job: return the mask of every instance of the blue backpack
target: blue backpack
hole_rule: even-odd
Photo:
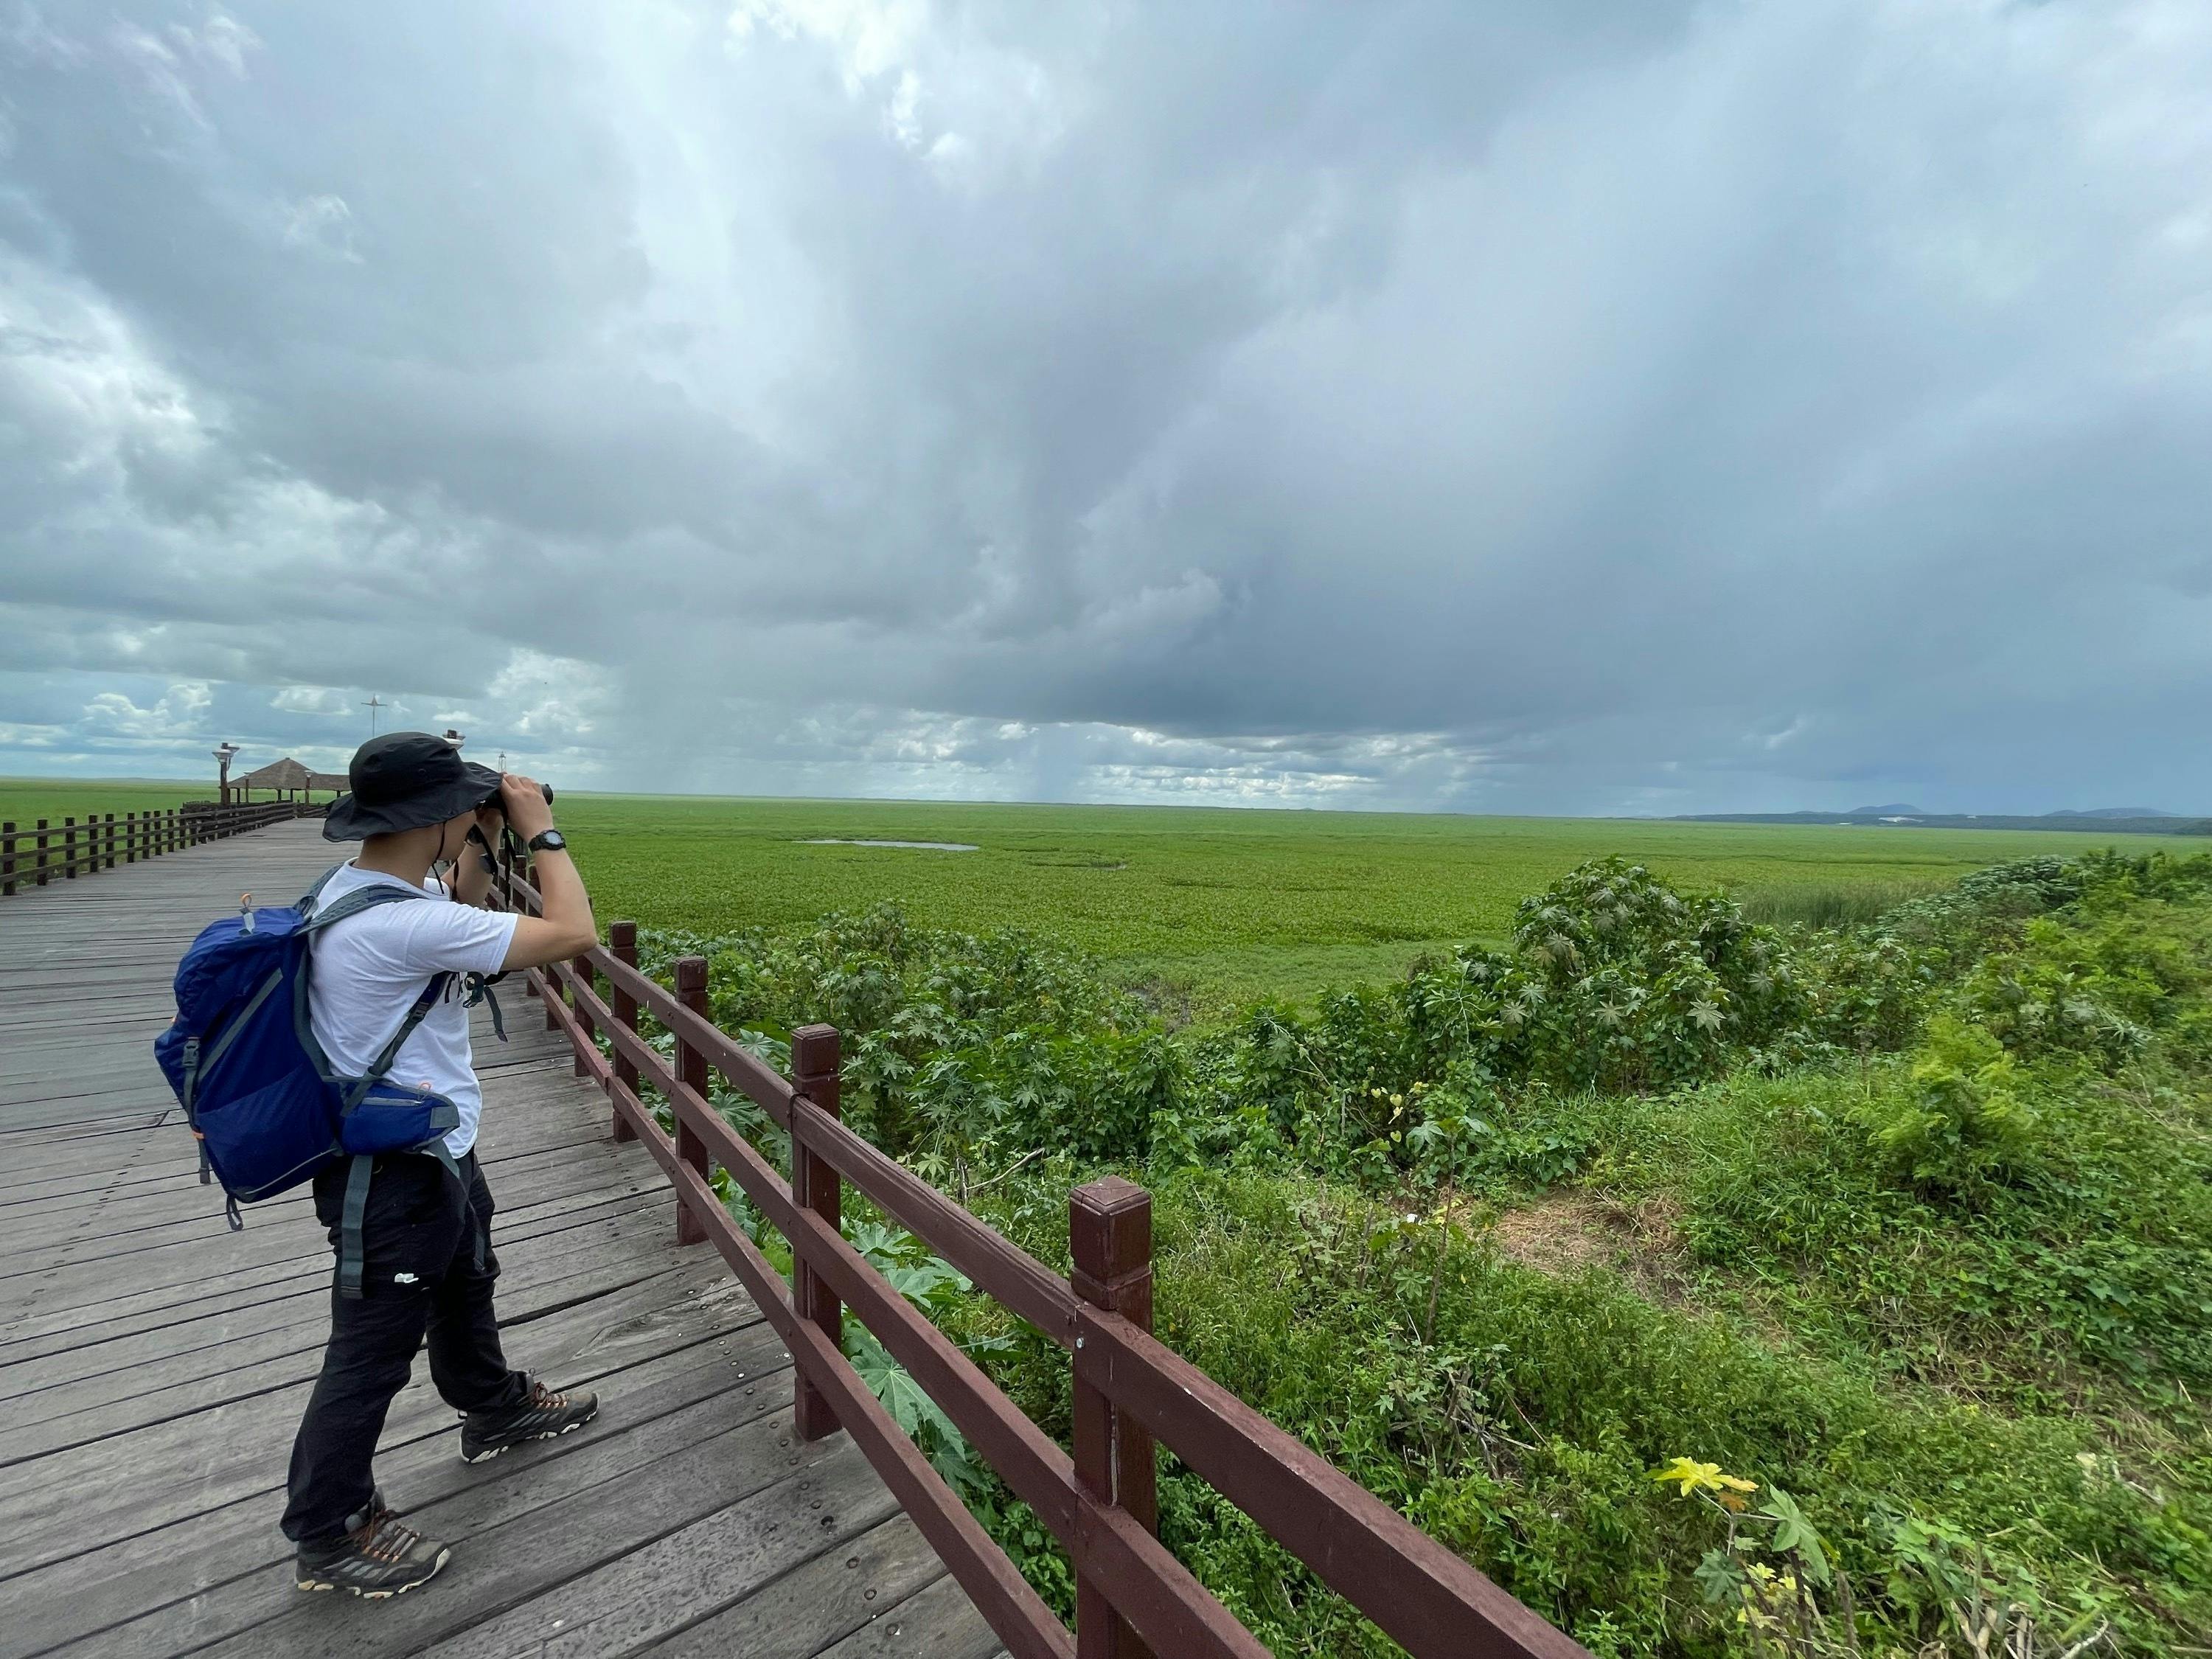
[[[179,1100],[201,1151],[200,1181],[221,1180],[232,1229],[242,1227],[237,1206],[288,1191],[339,1159],[352,1159],[344,1203],[340,1255],[340,1292],[358,1298],[362,1282],[361,1227],[374,1157],[382,1152],[421,1152],[459,1171],[442,1136],[459,1123],[458,1108],[438,1093],[385,1080],[398,1049],[457,977],[451,972],[433,975],[363,1077],[337,1077],[313,1033],[310,1019],[311,939],[315,933],[378,905],[432,896],[386,884],[363,890],[319,909],[317,897],[339,866],[333,866],[294,907],[246,908],[204,927],[186,951],[174,977],[176,1018],[155,1041],[155,1056]]]

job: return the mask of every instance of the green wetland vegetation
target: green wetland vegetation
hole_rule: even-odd
[[[1308,998],[1327,987],[1395,976],[1422,952],[1510,936],[1519,902],[1589,858],[1620,854],[1691,887],[1727,886],[1761,921],[1860,919],[2001,859],[2083,850],[2050,834],[1201,809],[574,795],[559,805],[600,915],[708,933],[808,927],[827,913],[896,902],[917,926],[984,933],[1017,921],[1102,960],[1114,974],[1152,982],[1163,1006],[1216,1018],[1263,994]],[[967,854],[808,843],[831,838],[972,843]],[[2203,850],[2203,839],[2129,837],[2130,847]]]
[[[213,800],[216,792],[213,781],[201,784],[183,781],[140,780],[90,780],[0,778],[0,822],[14,821],[21,830],[29,830],[42,816],[58,829],[64,817],[75,817],[82,823],[90,815],[113,812],[119,819],[127,812],[170,811],[191,800]]]
[[[647,966],[703,952],[718,1020],[779,1064],[793,1024],[827,1018],[845,1032],[848,1118],[1047,1261],[1065,1267],[1066,1192],[1103,1172],[1127,1173],[1155,1193],[1158,1326],[1164,1339],[1601,1655],[2177,1655],[2212,1650],[2212,856],[2056,847],[1958,876],[1953,837],[1712,833],[1710,826],[1404,823],[1361,845],[1360,826],[1251,815],[1256,869],[1218,888],[1171,889],[1167,876],[1234,868],[1234,822],[1180,852],[1140,814],[1124,828],[1038,808],[1022,851],[1148,866],[1153,891],[1194,891],[1227,937],[1156,955],[1161,923],[958,854],[738,846],[695,865],[658,846],[626,870],[619,804],[579,802],[570,821],[592,826],[603,915],[646,914]],[[1378,1656],[1395,1650],[1165,1453],[1162,1532],[1180,1556],[1279,1653]],[[1066,1358],[848,1194],[848,1231],[1035,1417],[1066,1437]],[[1057,1547],[864,1332],[848,1348],[881,1395],[1044,1593],[1066,1612],[1073,1593]],[[1342,943],[1378,866],[1447,910],[1326,987],[1270,916],[1268,895]],[[982,809],[787,804],[778,830],[1004,843]],[[1461,836],[1500,836],[1513,868],[1551,866],[1502,908],[1495,875],[1471,894]],[[835,913],[797,915],[721,876],[743,869],[806,871]],[[755,839],[700,810],[673,846]],[[778,1158],[774,1127],[739,1097],[721,1109]],[[1192,963],[1201,1006],[1161,990],[1167,963]],[[779,1260],[781,1244],[734,1192],[731,1202]],[[1639,846],[1637,856],[1585,856],[1607,836]],[[1755,909],[1711,884],[1720,877],[1766,896]]]
[[[639,917],[649,968],[704,953],[717,1019],[780,1066],[793,1025],[827,1018],[845,1033],[848,1118],[1046,1261],[1065,1268],[1068,1189],[1119,1171],[1155,1194],[1158,1328],[1164,1340],[1602,1656],[2212,1654],[2212,868],[2203,842],[2126,837],[2122,853],[2041,834],[580,796],[562,803],[603,917]],[[1163,1534],[1179,1555],[1279,1654],[1370,1656],[1395,1650],[1202,1483],[1162,1455]],[[1066,1358],[848,1194],[848,1233],[1050,1431],[1069,1431]],[[1071,1608],[1067,1565],[1042,1528],[855,1322],[848,1350],[890,1407],[1049,1600]],[[822,837],[975,842],[975,854],[799,844]],[[779,1159],[774,1127],[738,1097],[720,1107]],[[733,1192],[729,1200],[775,1257],[783,1247]]]

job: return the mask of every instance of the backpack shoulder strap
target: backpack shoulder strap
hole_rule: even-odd
[[[442,996],[456,975],[447,970],[432,975],[367,1073],[348,1081],[341,1098],[341,1110],[349,1114],[372,1085],[387,1073],[404,1042]],[[326,908],[313,908],[295,932],[307,937],[351,916],[383,904],[431,898],[427,891],[412,891],[381,883],[342,897]],[[313,1032],[309,988],[312,973],[312,951],[295,983],[295,1024],[302,1044],[314,1061],[318,1072],[332,1082],[329,1063]],[[338,866],[332,868],[303,900],[303,906],[311,904]]]
[[[386,1074],[406,1039],[437,1003],[458,975],[448,969],[432,975],[382,1049],[361,1077],[354,1080],[343,1097],[342,1112],[351,1113],[372,1086]]]
[[[381,884],[346,895],[325,908],[318,906],[312,910],[297,931],[303,934],[319,931],[347,918],[378,906],[418,898],[427,900],[432,896],[422,890],[411,893],[392,886]]]
[[[295,908],[305,913],[311,913],[323,890],[344,866],[344,860],[328,868],[314,882],[297,902]]]

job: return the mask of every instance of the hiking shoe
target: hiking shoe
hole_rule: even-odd
[[[405,1592],[433,1577],[450,1558],[449,1547],[424,1538],[406,1526],[378,1498],[366,1510],[347,1518],[353,1523],[341,1538],[326,1545],[301,1544],[296,1555],[295,1578],[299,1589],[316,1591],[342,1589],[371,1599],[383,1599]]]
[[[599,1407],[596,1395],[587,1390],[565,1394],[550,1391],[541,1382],[533,1382],[528,1400],[513,1407],[468,1413],[461,1431],[461,1456],[470,1464],[489,1461],[512,1447],[529,1441],[554,1438],[583,1426],[595,1417]]]

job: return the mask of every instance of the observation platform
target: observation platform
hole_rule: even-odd
[[[296,1591],[278,1523],[289,1447],[326,1335],[331,1254],[303,1190],[247,1209],[244,1232],[227,1231],[220,1188],[198,1184],[195,1147],[151,1059],[150,1041],[172,1014],[169,977],[190,937],[251,890],[259,902],[288,902],[338,855],[313,820],[294,820],[0,898],[0,1656],[439,1656],[439,1659],[611,1659],[612,1655],[990,1658],[1000,1644],[850,1437],[795,1437],[790,1353],[712,1249],[676,1245],[676,1198],[644,1146],[611,1139],[607,1103],[513,980],[501,988],[511,1042],[497,1043],[480,1012],[475,1049],[486,1093],[481,1154],[496,1203],[507,1357],[555,1385],[597,1389],[603,1412],[586,1431],[473,1468],[459,1461],[456,1415],[434,1395],[423,1365],[393,1406],[377,1458],[385,1495],[412,1525],[454,1546],[447,1567],[421,1589],[383,1602]]]

